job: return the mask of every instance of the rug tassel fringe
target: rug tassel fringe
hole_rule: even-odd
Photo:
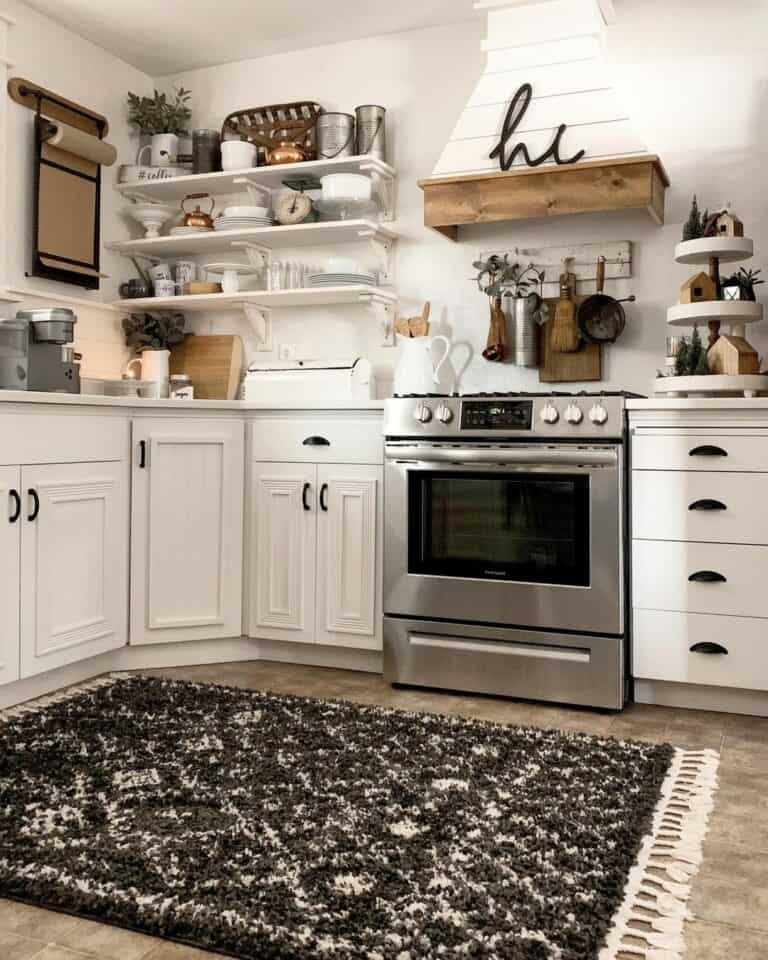
[[[715,750],[689,751],[677,749],[675,753],[654,814],[652,831],[643,843],[636,866],[631,870],[625,888],[623,901],[616,913],[598,960],[616,960],[620,954],[634,960],[681,960],[685,950],[683,933],[685,921],[690,918],[688,904],[691,894],[691,883],[703,858],[703,843],[714,802],[719,756]]]
[[[22,704],[0,711],[0,722],[6,722],[30,712],[36,712],[48,705],[61,702],[79,696],[92,690],[111,685],[123,676],[129,676],[124,674],[109,674],[67,688],[26,702]]]

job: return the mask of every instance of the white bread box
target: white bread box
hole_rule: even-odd
[[[243,381],[242,400],[256,402],[286,402],[300,399],[317,403],[352,403],[376,399],[376,382],[370,362],[363,358],[333,360],[302,360],[265,364],[251,363]]]

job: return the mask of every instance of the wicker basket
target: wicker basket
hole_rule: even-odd
[[[225,117],[222,128],[222,140],[228,135],[235,134],[256,145],[258,150],[258,165],[267,165],[267,142],[271,141],[273,131],[282,128],[289,128],[295,136],[296,141],[303,145],[308,160],[317,160],[316,121],[323,109],[319,104],[309,101],[300,101],[291,103],[268,105],[236,111]]]

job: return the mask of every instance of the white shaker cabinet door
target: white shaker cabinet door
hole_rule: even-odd
[[[153,419],[134,420],[132,450],[131,644],[142,644],[237,637],[242,635],[242,565],[244,478],[244,426],[241,421]]]
[[[19,678],[20,623],[19,617],[20,563],[20,532],[24,516],[21,493],[20,468],[11,466],[0,468],[0,560],[0,684],[12,682]]]
[[[31,465],[22,468],[21,567],[21,678],[25,678],[118,648],[127,642],[128,562],[128,503],[127,464],[118,462]]]
[[[316,484],[317,467],[313,464],[253,462],[251,466],[249,576],[249,633],[250,637],[309,643],[315,642],[315,566],[317,497]]]
[[[382,485],[382,468],[377,466],[355,465],[318,466],[317,628],[316,637],[318,643],[366,649],[381,649]]]

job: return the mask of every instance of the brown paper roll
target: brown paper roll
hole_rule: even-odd
[[[110,166],[115,163],[117,156],[117,150],[113,145],[76,128],[59,121],[48,120],[44,138],[47,144],[92,162],[106,166]]]

